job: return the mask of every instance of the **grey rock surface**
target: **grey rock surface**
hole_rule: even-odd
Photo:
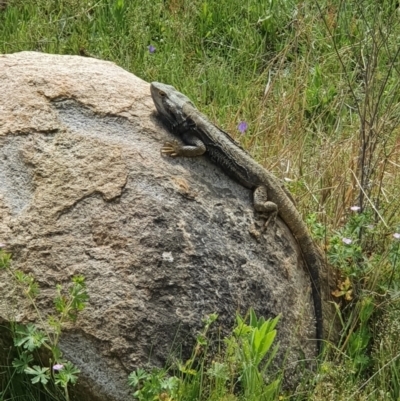
[[[260,316],[271,317],[283,314],[277,330],[281,346],[280,359],[289,350],[286,366],[296,367],[296,360],[315,357],[315,325],[309,277],[303,266],[296,243],[285,225],[278,219],[276,226],[257,237],[251,234],[264,221],[253,212],[251,193],[228,178],[223,172],[203,158],[174,160],[160,156],[161,143],[171,137],[158,121],[149,91],[149,84],[109,62],[74,56],[59,56],[30,52],[0,56],[0,242],[6,243],[13,256],[13,267],[34,275],[40,286],[39,305],[44,316],[54,312],[52,302],[57,282],[66,285],[74,275],[83,274],[86,278],[90,300],[77,322],[66,327],[60,344],[65,357],[78,365],[82,372],[78,385],[82,399],[125,400],[130,393],[126,384],[128,374],[136,368],[148,364],[161,366],[179,344],[183,356],[189,356],[195,336],[202,326],[201,320],[207,313],[219,313],[219,324],[225,333],[231,326],[236,312],[244,313],[252,306]],[[5,272],[0,270],[0,321],[38,321],[32,309],[14,289]]]

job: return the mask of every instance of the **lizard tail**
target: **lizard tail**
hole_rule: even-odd
[[[321,285],[320,274],[322,266],[321,258],[315,245],[312,241],[309,236],[306,236],[298,239],[305,263],[308,270],[311,281],[313,302],[316,321],[316,330],[317,350],[319,355],[322,350],[323,340],[324,336],[323,321],[322,298],[321,291]]]

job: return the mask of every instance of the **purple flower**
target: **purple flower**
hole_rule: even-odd
[[[342,242],[348,245],[352,243],[352,239],[348,238],[342,238]]]
[[[155,46],[151,45],[149,45],[148,48],[150,54],[151,54],[155,53],[156,49]]]
[[[60,364],[56,364],[53,366],[53,370],[56,371],[62,370],[64,367],[64,365]]]
[[[351,210],[355,212],[359,211],[361,208],[358,206],[353,206],[349,208],[351,209]]]
[[[400,240],[400,233],[395,233],[394,232],[393,237],[398,240],[399,238]]]
[[[238,129],[243,135],[248,128],[248,124],[245,121],[241,121],[238,125]]]

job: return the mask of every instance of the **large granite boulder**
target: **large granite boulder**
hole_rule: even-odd
[[[148,363],[161,366],[177,344],[182,346],[183,356],[188,356],[204,315],[217,312],[222,330],[228,330],[237,311],[244,313],[252,306],[260,316],[271,317],[282,314],[278,330],[282,359],[288,350],[286,365],[294,368],[296,360],[315,357],[315,323],[309,276],[303,265],[296,242],[284,224],[278,219],[276,227],[258,236],[257,229],[263,220],[253,212],[251,192],[232,181],[218,168],[203,158],[174,160],[160,156],[160,146],[171,136],[159,122],[149,92],[149,84],[109,62],[87,58],[25,52],[0,56],[0,240],[13,253],[13,267],[34,275],[40,286],[39,308],[44,316],[52,312],[56,283],[67,284],[74,275],[81,274],[86,277],[90,301],[76,323],[65,328],[60,345],[65,357],[77,365],[82,371],[79,382],[81,399],[125,400],[129,392],[126,382],[129,372]],[[0,271],[0,324],[12,319],[21,322],[38,321],[32,309],[14,289],[5,271]]]

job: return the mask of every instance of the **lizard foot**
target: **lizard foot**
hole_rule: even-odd
[[[257,229],[254,223],[252,223],[250,227],[248,229],[249,234],[258,241],[260,241],[261,232]]]
[[[258,202],[254,204],[255,210],[261,213],[262,217],[266,218],[266,221],[262,230],[263,233],[267,228],[271,221],[273,222],[273,225],[275,225],[276,219],[278,213],[278,209],[277,205],[273,202],[269,201],[264,201],[266,202]]]
[[[271,221],[272,221],[272,225],[275,226],[276,222],[276,218],[278,213],[279,212],[275,211],[271,213],[270,214],[267,219],[262,229],[262,232],[264,232],[267,228]]]
[[[171,142],[165,142],[161,149],[161,154],[163,155],[167,155],[171,157],[176,157],[180,155],[180,152],[181,146],[178,141],[175,140]]]

